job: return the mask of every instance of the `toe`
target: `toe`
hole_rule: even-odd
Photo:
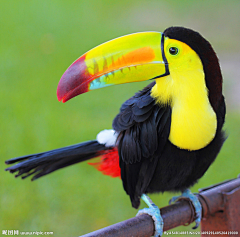
[[[157,206],[153,205],[153,206],[149,208],[145,208],[138,211],[137,216],[139,215],[146,214],[150,215],[152,218],[154,222],[155,230],[154,237],[157,237],[162,236],[163,232],[163,220],[161,216],[159,208]]]
[[[169,200],[169,204],[171,204],[175,202],[180,196],[175,196],[173,197]]]

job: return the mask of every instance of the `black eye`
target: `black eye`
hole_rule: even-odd
[[[177,55],[178,53],[178,48],[174,47],[170,47],[172,48],[169,48],[169,53],[172,55]]]

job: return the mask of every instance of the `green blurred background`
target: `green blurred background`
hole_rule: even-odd
[[[129,0],[115,1],[100,0],[76,1],[50,1],[46,0],[36,1],[11,1],[1,1],[0,16],[0,107],[1,111],[0,118],[0,171],[1,175],[0,188],[0,231],[5,230],[34,231],[53,231],[55,236],[78,236],[135,216],[136,210],[131,207],[130,200],[123,190],[121,180],[117,178],[113,179],[103,175],[85,163],[76,165],[59,171],[33,182],[28,179],[23,181],[4,171],[6,159],[27,154],[40,152],[73,144],[86,140],[95,139],[97,133],[106,128],[111,128],[112,120],[117,113],[121,104],[148,83],[135,83],[102,89],[82,95],[64,104],[58,102],[56,96],[56,88],[61,75],[74,60],[89,49],[106,41],[125,34],[141,31],[162,31],[172,25],[185,26],[200,32],[211,42],[219,56],[224,78],[224,88],[227,101],[228,113],[225,128],[229,136],[218,158],[199,182],[191,190],[195,192],[200,188],[235,177],[240,173],[240,153],[239,149],[240,125],[240,74],[239,70],[240,52],[240,1],[172,1],[133,1]],[[154,202],[161,207],[166,205],[172,194],[151,195]],[[175,230],[191,230],[192,225],[187,227],[180,227]]]

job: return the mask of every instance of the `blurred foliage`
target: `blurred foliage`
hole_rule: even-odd
[[[0,111],[0,143],[1,176],[0,189],[0,230],[39,231],[53,231],[55,236],[78,236],[134,216],[137,212],[131,206],[129,199],[123,190],[120,178],[114,179],[104,176],[85,163],[72,166],[35,181],[16,179],[4,170],[4,160],[14,157],[39,152],[64,146],[95,138],[96,134],[103,129],[111,127],[111,121],[117,113],[121,104],[147,83],[136,83],[106,88],[82,95],[64,104],[58,102],[56,96],[56,87],[61,76],[67,67],[79,56],[94,46],[111,39],[129,33],[149,30],[162,31],[166,28],[173,25],[182,25],[200,31],[213,44],[216,51],[222,54],[240,53],[239,39],[240,5],[240,1],[187,1],[159,1],[138,1],[126,0],[118,1],[102,0],[38,1],[1,1],[0,18]],[[240,162],[239,157],[240,117],[239,113],[229,111],[225,127],[229,136],[218,158],[192,191],[227,179],[236,177],[239,172]],[[166,205],[172,194],[151,195],[155,203],[160,206]],[[190,226],[177,228],[179,230],[191,230]]]

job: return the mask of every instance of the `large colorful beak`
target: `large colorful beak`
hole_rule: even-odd
[[[163,76],[168,74],[168,69],[166,59],[163,51],[164,35],[159,32],[143,32],[128,35],[111,40],[92,49],[80,57],[68,68],[61,78],[57,90],[57,96],[59,101],[65,102],[74,97],[80,94],[96,89],[112,85],[132,82],[143,81]]]

